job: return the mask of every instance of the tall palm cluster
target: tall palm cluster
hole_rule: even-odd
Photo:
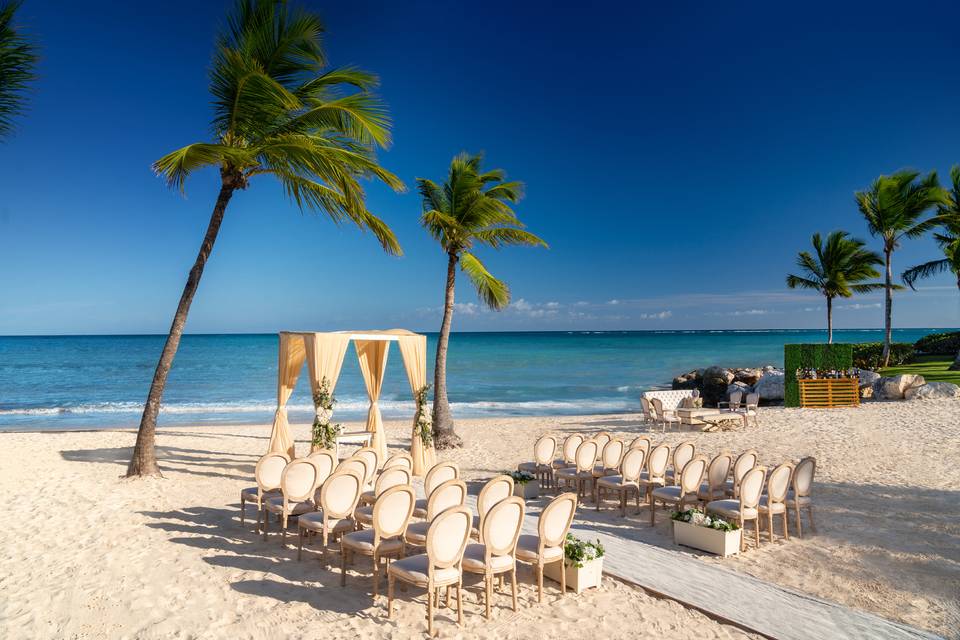
[[[34,78],[38,56],[37,47],[24,34],[14,21],[21,3],[17,1],[0,3],[0,142],[13,131],[15,118],[24,112],[26,101],[26,94],[29,84]]]
[[[957,275],[960,286],[960,168],[956,166],[951,169],[952,189],[948,190],[941,186],[935,171],[925,175],[913,170],[904,170],[878,177],[869,188],[855,193],[855,202],[871,236],[881,241],[881,253],[866,250],[864,242],[850,238],[846,232],[835,232],[829,235],[826,244],[822,243],[820,234],[814,234],[813,241],[816,257],[805,251],[799,253],[797,262],[804,275],[787,275],[787,287],[817,289],[827,300],[828,341],[832,341],[832,300],[837,297],[849,297],[855,293],[865,293],[880,289],[884,290],[884,346],[882,355],[884,366],[889,364],[892,329],[893,292],[904,288],[894,282],[893,255],[905,240],[919,238],[931,232],[946,257],[909,268],[901,274],[901,280],[912,288],[917,280],[949,271]],[[866,282],[881,275],[872,267],[884,265],[883,282]]]

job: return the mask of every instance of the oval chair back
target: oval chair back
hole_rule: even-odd
[[[514,487],[514,481],[512,477],[508,475],[501,475],[491,479],[484,485],[479,494],[477,500],[477,506],[479,521],[478,531],[482,534],[484,520],[488,512],[497,504],[508,497],[512,496]]]
[[[362,481],[367,475],[368,463],[366,459],[353,456],[341,461],[336,467],[335,471],[345,471],[352,470],[358,472]]]
[[[650,450],[652,445],[651,444],[651,439],[645,436],[641,436],[634,439],[629,445],[629,449],[639,448],[644,450],[645,454],[649,455]]]
[[[782,463],[776,467],[769,473],[767,481],[767,496],[768,504],[779,503],[784,503],[790,486],[790,481],[794,466],[790,463]]]
[[[662,443],[654,447],[647,459],[648,480],[664,480],[670,456],[670,449],[668,445]]]
[[[713,500],[715,496],[722,497],[725,489],[726,480],[729,474],[733,461],[732,455],[727,452],[722,452],[716,456],[711,460],[707,469],[707,482],[709,495],[708,499]]]
[[[591,438],[596,441],[598,445],[598,449],[601,453],[607,443],[611,441],[612,437],[610,433],[605,431],[601,431]]]
[[[382,469],[391,468],[395,466],[407,467],[412,473],[413,465],[412,457],[406,453],[396,453],[388,458],[384,463]]]
[[[281,480],[284,469],[290,461],[289,457],[285,454],[281,453],[268,453],[260,458],[257,463],[255,469],[255,478],[261,494],[281,487]]]
[[[598,445],[595,440],[584,440],[577,449],[575,460],[577,472],[592,472],[593,467],[597,457]]]
[[[372,522],[375,538],[374,546],[378,545],[380,538],[392,538],[404,535],[413,513],[416,500],[416,493],[412,486],[407,484],[392,486],[384,491],[374,505]]]
[[[620,466],[621,461],[624,455],[625,445],[623,441],[619,439],[611,439],[604,447],[601,454],[601,463],[603,471],[612,470],[617,470]]]
[[[740,454],[736,459],[733,466],[733,493],[734,497],[739,497],[739,488],[743,478],[746,473],[757,465],[759,458],[757,451],[752,448]]]
[[[453,479],[445,482],[434,489],[427,502],[427,521],[431,521],[438,515],[449,508],[461,506],[465,505],[467,494],[467,488],[465,482],[459,479]]]
[[[285,502],[299,502],[314,498],[313,494],[317,484],[318,473],[317,468],[311,461],[305,458],[292,460],[284,469],[281,478],[281,489]]]
[[[336,460],[334,454],[328,450],[320,450],[309,454],[306,458],[314,463],[318,470],[318,486],[323,483],[332,472],[336,465]]]
[[[688,495],[693,495],[695,499],[707,468],[708,461],[705,456],[700,455],[694,457],[685,464],[679,475],[679,483],[681,491],[681,498]]]
[[[385,492],[393,487],[403,485],[409,485],[411,482],[411,474],[410,470],[400,466],[386,468],[378,475],[375,485],[374,495],[378,498]]]
[[[796,497],[807,497],[811,495],[812,486],[816,467],[816,460],[812,457],[805,457],[796,465],[793,476],[792,488]]]
[[[541,547],[540,554],[543,547],[552,547],[563,546],[575,515],[577,504],[577,497],[575,493],[569,492],[558,495],[543,509],[538,522],[538,533]]]
[[[645,419],[650,420],[654,419],[655,416],[652,414],[650,401],[645,397],[641,396],[640,400],[642,413]]]
[[[643,469],[646,458],[646,452],[641,448],[629,449],[624,455],[621,464],[621,475],[624,481],[629,482],[637,482]]]
[[[556,438],[549,435],[544,435],[537,440],[534,447],[534,461],[537,466],[549,466],[553,459],[556,452]]]
[[[579,447],[584,441],[583,435],[579,434],[572,434],[564,440],[562,448],[563,460],[567,463],[573,464],[576,460],[576,452]]]
[[[379,452],[375,449],[371,447],[363,447],[356,452],[353,457],[364,459],[367,464],[366,473],[364,477],[364,486],[370,485],[373,481],[376,474],[380,467],[381,462]]]
[[[428,530],[426,540],[426,548],[428,559],[428,574],[432,581],[434,570],[455,567],[460,571],[463,554],[469,539],[472,523],[472,514],[469,508],[465,506],[457,506],[442,512],[433,520]]]
[[[650,400],[652,406],[655,417],[658,420],[663,420],[664,416],[664,411],[662,401],[658,398],[654,398]]]
[[[343,519],[352,517],[362,491],[363,476],[357,469],[338,469],[325,482],[321,490],[321,506],[325,518]]]
[[[766,473],[766,469],[760,466],[756,466],[746,472],[741,481],[739,496],[741,509],[747,508],[756,509],[758,505],[763,491]]]
[[[446,481],[459,478],[459,468],[455,463],[449,462],[440,462],[431,467],[424,478],[424,489],[425,495],[429,498],[435,488]]]
[[[730,393],[728,400],[728,406],[731,411],[735,411],[739,410],[743,396],[743,392],[739,390]]]
[[[745,404],[744,402],[745,407],[744,408],[748,410],[756,410],[758,406],[759,400],[759,394],[756,392],[751,392],[746,395]]]
[[[694,443],[689,441],[685,441],[676,445],[673,451],[673,457],[672,464],[674,471],[674,483],[679,485],[679,477],[682,470],[687,463],[694,458],[696,451]]]
[[[491,556],[513,555],[521,532],[525,511],[525,506],[522,498],[515,496],[511,496],[495,504],[485,516],[482,532],[482,539],[485,546],[485,562],[489,567]]]

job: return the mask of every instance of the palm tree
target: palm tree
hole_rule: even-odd
[[[929,261],[906,270],[901,276],[903,282],[913,289],[916,281],[944,273],[952,273],[960,290],[960,166],[955,165],[950,169],[951,187],[948,193],[947,203],[938,207],[938,219],[943,231],[934,234],[934,238],[943,253],[944,257],[940,259]],[[954,370],[960,370],[960,352],[949,369]]]
[[[855,197],[859,210],[866,220],[869,232],[882,239],[885,269],[885,332],[883,354],[883,366],[888,366],[892,329],[892,292],[897,286],[893,284],[891,257],[903,238],[918,238],[937,225],[936,218],[922,219],[923,214],[931,208],[947,203],[947,192],[940,186],[935,171],[918,180],[919,172],[908,170],[901,170],[889,176],[879,176],[868,190],[857,192]]]
[[[451,160],[447,181],[441,186],[428,179],[417,178],[423,211],[421,222],[447,255],[447,270],[444,311],[436,352],[433,413],[434,441],[439,448],[458,446],[462,443],[455,433],[446,390],[446,362],[453,311],[456,270],[457,263],[473,284],[482,302],[494,310],[501,310],[509,304],[510,294],[507,284],[493,276],[471,251],[476,245],[484,245],[496,248],[509,245],[548,246],[541,238],[526,231],[510,206],[522,198],[523,184],[517,181],[506,181],[504,170],[481,171],[482,156],[462,153]]]
[[[812,256],[808,251],[801,251],[797,258],[797,264],[805,275],[801,276],[791,274],[787,276],[786,283],[789,288],[802,288],[816,290],[826,298],[828,343],[832,343],[833,323],[832,319],[833,301],[835,297],[850,298],[855,293],[864,293],[883,288],[883,283],[866,283],[862,281],[879,277],[879,273],[874,267],[883,263],[881,256],[875,252],[865,249],[865,243],[855,238],[850,238],[848,233],[843,231],[834,231],[827,236],[825,244],[822,239],[820,233],[813,233],[812,242],[816,256]]]
[[[202,167],[218,167],[222,184],[203,242],[187,280],[152,381],[127,476],[159,474],[154,452],[155,427],[165,383],[180,340],[187,314],[218,233],[227,206],[235,191],[247,189],[253,177],[269,174],[279,180],[289,198],[302,210],[322,212],[336,222],[351,221],[362,229],[370,229],[388,253],[401,254],[400,246],[388,225],[367,210],[360,178],[373,177],[400,191],[404,184],[395,176],[379,166],[373,150],[390,142],[390,121],[382,104],[370,92],[377,82],[373,75],[354,68],[325,69],[325,59],[321,44],[323,25],[315,14],[289,9],[283,0],[240,0],[217,42],[210,77],[214,111],[213,123],[214,141],[189,144],[159,159],[153,166],[156,172],[182,191],[186,176]]]
[[[14,17],[21,4],[19,0],[0,4],[0,140],[9,135],[13,128],[13,119],[23,112],[25,100],[24,93],[29,82],[35,77],[34,70],[38,58],[35,46],[20,33],[13,23]]]

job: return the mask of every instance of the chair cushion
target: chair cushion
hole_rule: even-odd
[[[778,503],[768,504],[768,496],[762,496],[758,505],[759,511],[765,513],[769,510],[771,513],[775,513],[777,514],[785,512],[786,508],[785,503]]]
[[[299,526],[301,528],[313,531],[323,531],[323,515],[322,510],[305,514],[299,518]],[[328,532],[352,531],[355,527],[355,523],[352,518],[336,519],[331,518],[328,522]]]
[[[661,486],[665,484],[665,480],[661,478],[655,479],[650,479],[648,472],[645,471],[640,474],[639,484],[644,485],[657,486]]]
[[[413,515],[416,517],[426,517],[427,513],[427,499],[416,499]]]
[[[364,506],[356,508],[354,515],[355,519],[360,523],[369,525],[372,524],[373,518],[373,506]]]
[[[680,486],[667,486],[654,489],[652,493],[655,498],[670,502],[679,502],[682,495]]]
[[[294,515],[306,514],[315,511],[315,503],[311,500],[288,503],[289,514]],[[268,498],[266,502],[266,509],[272,513],[283,513],[284,497],[276,497]]]
[[[705,509],[709,512],[713,512],[729,518],[738,519],[740,514],[740,504],[739,500],[729,499],[708,502]],[[752,519],[757,517],[757,510],[752,508],[746,508],[743,515],[748,519]]]
[[[348,533],[343,536],[342,541],[344,547],[372,555],[374,551],[374,529],[364,529],[366,530]],[[399,552],[402,547],[402,541],[398,538],[380,539],[378,555],[385,555]]]
[[[408,543],[420,546],[425,546],[426,540],[427,532],[431,523],[424,521],[420,522],[410,523],[407,528],[405,538]]]
[[[429,561],[426,554],[421,554],[394,561],[389,565],[388,572],[403,581],[425,586],[428,582]],[[435,569],[434,574],[434,584],[440,586],[458,582],[460,574],[456,566],[442,569]]]
[[[789,491],[787,495],[786,500],[787,505],[795,508],[797,501],[801,507],[805,507],[811,504],[811,496],[800,496],[798,501],[797,500],[793,491]]]
[[[359,500],[359,504],[371,504],[375,502],[375,492],[372,490],[361,492]]]
[[[576,478],[584,479],[588,479],[592,478],[592,471],[577,472],[576,467],[569,467],[557,470],[556,475],[557,477],[561,478],[578,479]]]
[[[562,459],[555,459],[551,464],[554,469],[558,469],[565,468],[572,465],[566,461]]]
[[[519,537],[516,553],[518,559],[528,562],[536,562],[538,558],[539,537],[535,535],[524,534]],[[544,558],[544,562],[550,562],[558,560],[563,557],[563,550],[561,546],[545,547],[543,552]]]
[[[485,561],[485,545],[481,544],[468,544],[465,550],[463,558],[463,566],[464,570],[476,573],[484,573],[486,568]],[[512,555],[505,555],[499,556],[493,555],[490,560],[490,568],[494,572],[499,572],[511,569],[514,563],[514,559]]]
[[[518,471],[526,471],[531,473],[535,473],[539,470],[536,462],[523,462],[517,466]]]
[[[638,488],[638,483],[634,481],[625,481],[621,475],[611,475],[605,476],[598,479],[598,485],[616,489],[620,489],[630,487]]]

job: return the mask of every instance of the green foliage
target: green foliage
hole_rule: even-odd
[[[503,309],[509,303],[510,293],[506,283],[494,277],[470,250],[478,244],[498,248],[510,245],[547,246],[542,239],[526,230],[510,206],[519,201],[523,194],[523,183],[516,181],[505,181],[505,173],[499,169],[484,172],[481,168],[482,156],[460,153],[451,162],[446,182],[442,186],[429,179],[418,178],[417,183],[422,202],[421,223],[449,256],[457,257],[462,270],[474,285],[481,300],[490,307],[497,310]]]
[[[432,421],[430,412],[427,408],[428,396],[430,385],[424,385],[415,394],[416,409],[415,416],[415,435],[419,436],[422,444],[426,448],[432,446],[433,438]]]
[[[536,479],[534,475],[526,471],[504,471],[503,473],[512,477],[515,483],[522,486]]]
[[[595,543],[581,540],[568,532],[564,549],[566,566],[574,566],[581,569],[585,563],[604,556],[606,552],[598,539]]]
[[[923,337],[917,341],[914,345],[915,350],[924,354],[933,355],[946,355],[955,356],[960,350],[960,331],[956,332],[933,333]]]
[[[844,231],[836,231],[829,234],[825,243],[819,233],[812,234],[812,243],[816,257],[805,251],[798,253],[797,264],[804,276],[787,275],[787,287],[812,289],[829,298],[840,297],[849,298],[855,293],[866,293],[883,287],[882,283],[866,283],[862,281],[881,276],[874,267],[883,263],[882,256],[865,248],[865,242],[851,237]]]
[[[941,227],[941,231],[934,233],[934,238],[944,257],[914,266],[903,272],[901,278],[909,287],[914,288],[914,283],[918,280],[928,278],[941,273],[952,273],[957,279],[960,286],[960,166],[953,166],[950,171],[951,179],[951,187],[948,193],[947,203],[939,206],[937,218]]]
[[[376,178],[398,191],[404,188],[400,179],[379,165],[374,151],[390,143],[390,120],[382,103],[372,92],[377,83],[375,76],[351,67],[327,70],[321,43],[323,24],[315,14],[289,8],[285,0],[239,0],[216,44],[209,86],[213,99],[213,141],[193,143],[172,152],[154,162],[154,170],[172,186],[182,189],[188,174],[207,165],[219,168],[225,184],[237,189],[245,188],[253,177],[264,174],[275,176],[288,196],[302,211],[323,212],[336,223],[352,222],[362,229],[371,231],[388,253],[401,254],[398,241],[387,225],[367,209],[361,179]]]
[[[883,366],[882,352],[884,344],[879,342],[861,343],[853,344],[853,365],[858,368],[876,371]],[[907,343],[890,343],[890,364],[895,365],[900,365],[911,361],[915,355],[914,345]]]
[[[311,445],[330,450],[335,448],[337,435],[341,432],[342,428],[340,424],[330,424],[330,418],[336,399],[332,392],[329,380],[325,376],[321,381],[319,387],[313,394],[313,401],[315,408],[315,417],[312,425],[311,436]]]
[[[13,119],[23,112],[26,99],[25,93],[30,81],[35,78],[35,69],[38,58],[37,49],[12,22],[21,3],[17,1],[0,3],[0,140],[5,137],[13,130]]]
[[[734,531],[740,528],[736,522],[731,522],[716,516],[710,516],[701,510],[694,508],[683,511],[673,511],[671,514],[671,519],[717,530],[724,531]]]
[[[921,374],[927,382],[941,381],[960,385],[960,371],[949,370],[954,360],[954,356],[933,355],[929,356],[920,355],[915,357],[911,363],[904,365],[882,369],[878,372],[885,376],[894,376],[902,374]]]
[[[855,196],[858,207],[866,222],[870,233],[883,239],[885,251],[894,251],[902,238],[918,238],[938,224],[936,218],[921,218],[930,208],[948,204],[948,192],[940,186],[936,172],[921,177],[920,173],[912,170],[901,170],[891,175],[878,177],[868,190],[857,192]]]
[[[838,370],[850,369],[853,365],[853,345],[847,344],[789,344],[784,346],[784,357],[785,391],[784,404],[788,407],[796,407],[800,406],[799,387],[796,376],[797,369]]]

